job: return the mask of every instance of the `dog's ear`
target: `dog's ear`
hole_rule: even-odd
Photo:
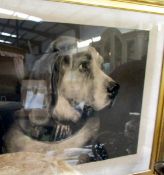
[[[54,61],[53,65],[52,66],[51,73],[51,77],[50,81],[51,85],[51,98],[50,102],[51,100],[50,105],[51,107],[55,107],[56,103],[57,103],[58,95],[58,86],[60,73],[61,59],[60,61],[61,57],[59,55]]]
[[[104,62],[103,58],[97,51],[94,47],[89,47],[88,51],[90,52],[92,58],[94,58],[98,64],[99,65],[100,65]]]
[[[54,64],[52,65],[51,76],[51,92],[52,90],[51,99],[51,106],[55,107],[56,103],[57,103],[58,95],[58,89],[60,85],[64,72],[63,66],[64,64],[68,64],[69,60],[68,56],[66,56],[58,55],[54,61]]]

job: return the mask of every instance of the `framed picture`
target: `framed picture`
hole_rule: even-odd
[[[61,0],[33,1],[29,0],[23,1],[14,0],[12,5],[9,0],[2,3],[0,10],[0,126],[0,168],[4,169],[1,164],[2,157],[7,153],[23,152],[25,156],[29,152],[54,156],[65,161],[83,174],[93,175],[127,175],[131,174],[142,175],[154,175],[154,163],[160,160],[164,160],[164,120],[163,116],[164,108],[164,71],[163,62],[164,40],[164,6],[163,1],[123,1],[93,0],[88,2],[84,0]]]

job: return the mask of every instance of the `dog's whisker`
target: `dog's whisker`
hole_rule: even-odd
[[[61,139],[64,139],[66,135],[65,130],[64,130],[61,135]]]
[[[60,130],[58,131],[58,135],[57,140],[61,140],[62,138],[63,129],[63,125],[61,123],[60,125]]]
[[[57,138],[58,133],[60,129],[60,125],[57,125],[55,135],[54,140],[58,139]]]
[[[58,133],[60,133],[58,135],[58,139],[62,139],[63,132],[64,130],[63,125],[60,125],[60,129]]]
[[[65,137],[69,136],[68,135],[68,125],[66,125],[65,133]]]
[[[69,125],[58,124],[56,128],[54,140],[56,141],[57,140],[65,139],[66,138],[72,134],[73,133],[69,131],[71,130]]]
[[[69,135],[69,133],[70,127],[71,126],[67,125],[66,132],[67,138]]]
[[[64,125],[61,125],[61,129],[60,132],[58,140],[59,139],[63,139],[64,133]]]
[[[72,135],[72,131],[70,127],[69,128],[68,136],[71,136]]]
[[[65,134],[65,125],[61,125],[61,130],[60,131],[59,138],[63,138]]]
[[[65,129],[63,134],[63,138],[66,138],[67,136],[67,125],[65,125]]]
[[[65,132],[65,137],[69,136],[68,135],[68,130],[69,132],[68,127],[70,126],[66,125]]]

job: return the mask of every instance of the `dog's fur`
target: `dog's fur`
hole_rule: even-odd
[[[57,40],[51,44],[48,50],[49,54],[45,54],[42,58],[35,63],[31,76],[31,79],[40,80],[46,80],[47,84],[47,89],[51,92],[47,97],[48,101],[47,110],[47,114],[43,117],[47,117],[49,112],[51,113],[53,118],[62,121],[71,121],[75,123],[81,118],[81,113],[73,107],[72,103],[78,103],[83,102],[85,105],[90,106],[95,110],[99,110],[112,103],[112,99],[109,98],[109,93],[107,92],[110,82],[115,82],[101,70],[101,65],[103,62],[103,58],[99,54],[94,48],[90,47],[85,48],[85,50],[75,49],[73,50],[69,49],[63,50],[63,45],[74,44],[78,41],[65,37],[64,37]],[[98,130],[99,126],[99,118],[89,118],[84,126],[75,134],[69,138],[64,140],[60,142],[52,143],[41,142],[34,140],[22,132],[16,123],[13,125],[5,137],[5,143],[7,147],[7,152],[23,151],[27,151],[40,152],[44,153],[52,150],[58,152],[62,151],[67,148],[76,147],[81,147],[93,137]],[[31,115],[34,123],[38,121],[37,115],[32,115],[36,113],[34,111]]]
[[[5,154],[0,156],[0,175],[45,175],[80,175],[80,173],[62,161],[55,159],[51,156],[37,153],[27,152],[18,152],[20,153]]]

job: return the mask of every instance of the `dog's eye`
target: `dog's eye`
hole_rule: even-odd
[[[67,55],[65,55],[63,60],[65,64],[68,64],[66,65],[70,64],[70,57]]]
[[[88,62],[84,62],[80,64],[79,67],[79,71],[84,72],[88,71],[89,69],[89,63]]]

